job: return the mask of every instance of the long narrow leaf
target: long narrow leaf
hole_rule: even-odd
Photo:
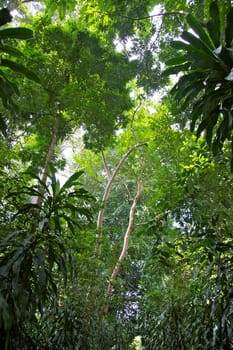
[[[22,74],[28,78],[29,79],[34,81],[38,83],[42,83],[41,82],[38,76],[33,72],[22,65],[7,59],[2,59],[0,62],[1,65],[9,68],[12,70]]]
[[[195,33],[199,36],[202,41],[210,50],[214,50],[215,47],[212,41],[209,36],[205,30],[202,26],[191,13],[186,17],[186,19],[188,23]]]
[[[1,70],[0,71],[0,78],[4,79],[4,81],[3,85],[8,84],[6,85],[12,89],[12,93],[17,93],[15,94],[19,95],[19,90],[17,84],[9,80],[6,74]]]
[[[173,58],[172,58],[165,62],[166,65],[168,66],[172,66],[176,65],[175,66],[180,64],[185,63],[188,61],[189,61],[189,59],[187,55],[186,54],[181,56],[177,56]]]
[[[18,49],[11,47],[13,46],[5,45],[5,44],[0,46],[0,52],[6,53],[12,56],[20,58],[25,56],[24,55],[21,51],[18,50]]]
[[[191,33],[187,31],[184,31],[181,36],[182,38],[183,39],[188,42],[201,53],[203,53],[208,56],[211,61],[213,59],[216,60],[216,58],[214,55],[212,50],[210,50],[208,46],[200,39],[196,37]]]
[[[233,32],[232,28],[233,18],[233,8],[232,6],[227,15],[227,24],[225,32],[225,38],[227,47],[229,47],[233,46]]]
[[[19,27],[17,28],[8,28],[1,30],[0,31],[0,38],[3,39],[13,38],[16,39],[24,39],[22,40],[31,39],[33,36],[33,31],[27,28]]]
[[[28,175],[30,175],[30,177],[33,177],[31,178],[37,180],[41,187],[46,190],[47,193],[50,193],[49,188],[46,184],[46,183],[42,181],[38,175],[28,170],[28,171],[23,172],[23,174]]]
[[[174,74],[178,74],[180,72],[188,70],[189,66],[190,66],[190,62],[188,62],[175,66],[173,66],[168,68],[163,72],[163,76],[173,75]]]
[[[74,174],[70,176],[66,182],[65,182],[60,191],[60,193],[64,192],[64,191],[73,186],[84,172],[81,170],[74,173]]]

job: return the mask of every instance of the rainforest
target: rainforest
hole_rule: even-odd
[[[231,0],[68,0],[0,0],[0,349],[6,350],[233,350],[233,5]]]

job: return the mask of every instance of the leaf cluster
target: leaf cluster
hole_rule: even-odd
[[[188,24],[192,31],[182,31],[181,40],[172,42],[172,46],[178,54],[167,62],[168,67],[164,74],[177,74],[182,72],[182,75],[171,91],[182,111],[188,108],[192,109],[189,118],[192,131],[196,128],[197,138],[204,132],[208,144],[212,149],[214,154],[221,150],[224,143],[228,143],[232,144],[232,82],[231,73],[233,62],[231,51],[232,41],[232,31],[231,26],[233,10],[229,7],[226,17],[226,23],[223,37],[221,33],[221,25],[219,8],[216,1],[212,1],[209,8],[210,18],[204,27],[193,15],[189,14],[186,18]]]
[[[74,259],[72,257],[69,242],[69,231],[74,236],[78,229],[85,225],[89,225],[92,220],[92,212],[91,207],[92,197],[81,186],[79,179],[83,172],[79,171],[74,174],[61,187],[55,175],[55,170],[51,164],[49,177],[51,182],[47,185],[40,180],[38,176],[33,175],[33,179],[39,181],[39,187],[32,185],[24,185],[16,190],[12,188],[4,200],[4,206],[9,209],[4,211],[5,219],[1,221],[2,230],[1,234],[0,275],[1,282],[0,293],[1,304],[0,311],[0,327],[2,346],[8,348],[9,344],[17,347],[26,340],[20,339],[20,329],[24,328],[29,320],[36,323],[36,315],[42,314],[44,306],[51,296],[59,294],[58,285],[59,278],[65,283],[72,272]],[[12,343],[9,335],[12,334]],[[27,177],[32,175],[27,173]]]

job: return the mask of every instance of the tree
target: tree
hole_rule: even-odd
[[[90,208],[91,196],[80,185],[79,179],[83,172],[77,172],[70,177],[61,188],[55,174],[55,170],[51,165],[49,177],[51,183],[47,184],[34,175],[33,178],[38,180],[44,191],[39,191],[34,184],[26,186],[23,182],[16,184],[15,189],[11,188],[7,196],[1,200],[6,203],[2,209],[3,218],[1,224],[1,255],[0,259],[1,285],[0,295],[1,301],[1,315],[0,320],[1,346],[5,349],[24,346],[35,341],[27,333],[28,324],[36,322],[50,296],[59,293],[57,285],[60,274],[65,284],[70,271],[71,257],[67,243],[70,231],[73,235],[77,228],[87,224],[92,218],[92,213]],[[34,204],[32,197],[41,196],[40,205]]]
[[[232,233],[231,206],[232,177],[225,162],[230,151],[226,141],[223,147],[224,152],[213,157],[206,144],[201,131],[197,141],[187,127],[188,112],[192,107],[192,103],[177,116],[173,96],[167,95],[158,103],[152,103],[156,88],[162,94],[167,88],[167,76],[161,76],[161,59],[173,57],[167,46],[184,29],[191,27],[197,32],[185,31],[186,41],[181,44],[187,52],[187,66],[198,72],[192,65],[199,43],[200,55],[207,63],[200,68],[205,72],[210,68],[207,61],[214,56],[218,65],[226,59],[211,49],[214,36],[187,12],[192,11],[204,24],[208,21],[208,1],[189,2],[185,1],[120,1],[45,1],[37,1],[38,14],[31,17],[20,10],[18,1],[4,2],[13,8],[18,8],[22,22],[26,22],[35,33],[31,41],[14,41],[15,48],[24,53],[24,66],[29,67],[40,77],[41,84],[20,77],[19,71],[9,69],[6,76],[20,87],[20,95],[12,95],[12,100],[18,108],[12,114],[1,105],[6,123],[5,135],[1,135],[0,167],[0,247],[0,331],[1,347],[7,350],[18,348],[23,350],[36,349],[124,349],[140,347],[166,349],[232,349]],[[218,3],[221,32],[227,33],[224,17],[227,2]],[[77,151],[72,162],[63,158],[62,150],[65,144]],[[74,173],[62,186],[59,171],[66,166]],[[179,71],[179,63],[172,60],[170,72]],[[154,5],[160,3],[159,13],[150,13]],[[206,91],[200,91],[196,101],[204,97]],[[213,126],[213,135],[219,125]],[[211,54],[206,54],[208,44]],[[219,91],[212,86],[213,93]],[[218,8],[212,3],[212,10]]]
[[[217,1],[212,1],[209,10],[210,16],[209,20],[204,27],[197,19],[190,14],[186,18],[188,23],[193,32],[188,31],[184,31],[181,37],[183,41],[173,41],[172,46],[181,53],[167,62],[169,67],[165,74],[177,74],[182,71],[184,73],[172,90],[174,97],[181,105],[182,110],[189,108],[191,112],[189,117],[192,131],[197,124],[197,134],[198,138],[205,130],[206,141],[216,155],[218,151],[222,150],[224,143],[232,145],[232,76],[231,72],[233,63],[231,53],[232,37],[231,26],[233,10],[229,6],[226,16],[226,22],[221,23],[220,10]],[[224,26],[224,35],[221,34]]]
[[[19,73],[28,78],[40,83],[39,78],[30,70],[20,63],[18,63],[16,59],[22,58],[24,56],[22,52],[15,48],[11,45],[7,45],[6,42],[8,42],[12,39],[24,39],[22,40],[32,39],[33,33],[30,29],[21,27],[15,28],[9,28],[1,29],[0,34],[1,42],[1,46],[0,50],[1,54],[0,81],[1,82],[0,95],[4,107],[14,113],[17,107],[13,101],[13,97],[15,94],[19,94],[19,88],[17,84],[10,79],[8,72],[10,70]],[[7,8],[0,9],[0,26],[3,26],[12,20],[12,16]],[[0,129],[4,135],[6,133],[6,122],[5,118],[1,114],[0,119]]]

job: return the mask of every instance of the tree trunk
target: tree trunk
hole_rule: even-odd
[[[142,181],[138,181],[137,186],[137,192],[133,200],[133,202],[130,209],[128,226],[125,234],[124,239],[122,250],[120,255],[111,275],[111,277],[107,288],[106,297],[106,301],[104,306],[103,313],[105,315],[108,313],[109,303],[111,297],[113,292],[114,285],[122,264],[126,256],[128,248],[130,234],[132,233],[134,226],[134,216],[136,207],[142,191]]]
[[[138,143],[131,147],[123,156],[119,162],[115,170],[112,175],[108,178],[108,182],[105,189],[102,199],[102,205],[98,215],[97,224],[97,235],[96,240],[95,255],[98,259],[101,255],[102,241],[102,230],[105,207],[108,200],[111,188],[116,177],[119,171],[131,153],[136,149],[143,146],[147,145],[147,141],[143,143]],[[109,170],[106,174],[110,175]],[[106,161],[104,161],[105,167],[106,165]]]
[[[123,155],[118,164],[115,170],[111,176],[103,151],[102,156],[105,169],[108,177],[108,181],[102,198],[102,204],[98,214],[97,223],[97,230],[95,252],[95,257],[97,261],[96,271],[91,283],[90,283],[88,292],[87,296],[86,309],[83,320],[82,330],[80,336],[79,341],[76,347],[76,350],[80,350],[85,348],[83,345],[87,338],[89,333],[89,329],[92,312],[93,306],[93,301],[95,298],[95,288],[99,273],[99,269],[101,253],[102,249],[102,232],[105,209],[110,193],[113,183],[118,173],[129,156],[133,151],[140,147],[147,145],[148,142],[138,143],[133,146]]]

